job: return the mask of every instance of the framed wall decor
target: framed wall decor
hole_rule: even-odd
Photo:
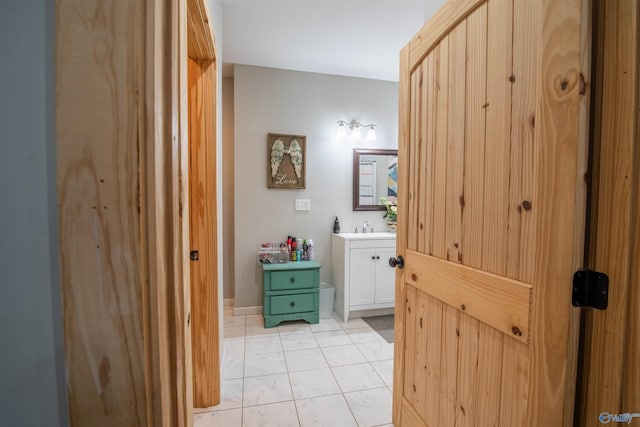
[[[305,189],[306,161],[306,136],[294,135],[276,134],[268,133],[267,156],[267,187],[272,188],[295,189]]]

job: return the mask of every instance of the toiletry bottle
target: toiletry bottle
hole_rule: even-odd
[[[334,223],[333,231],[335,234],[339,234],[340,232],[340,226],[338,217],[336,216]]]
[[[312,261],[314,258],[314,248],[312,239],[309,239],[307,242],[307,259],[308,261]]]
[[[302,255],[302,259],[303,261],[307,261],[308,259],[308,245],[306,240],[303,241]]]
[[[292,236],[291,243],[291,261],[297,261],[297,254],[296,249],[297,251],[296,242],[296,238]]]

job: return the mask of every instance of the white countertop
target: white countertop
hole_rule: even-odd
[[[345,233],[335,234],[335,236],[342,238],[346,240],[364,240],[387,239],[396,239],[396,233],[386,232],[374,232],[372,233]]]

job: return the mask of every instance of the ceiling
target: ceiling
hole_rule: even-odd
[[[446,0],[223,0],[222,57],[224,64],[241,64],[384,80],[397,81],[399,72],[399,51],[422,26],[426,16],[432,15]]]

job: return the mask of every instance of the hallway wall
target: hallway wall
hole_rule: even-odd
[[[0,222],[0,330],[2,378],[0,382],[0,423],[9,426],[68,426],[62,327],[56,194],[54,59],[54,2],[43,0],[10,0],[0,3],[0,49],[3,65],[0,70],[0,127],[2,131],[0,147],[0,177],[1,187]]]

